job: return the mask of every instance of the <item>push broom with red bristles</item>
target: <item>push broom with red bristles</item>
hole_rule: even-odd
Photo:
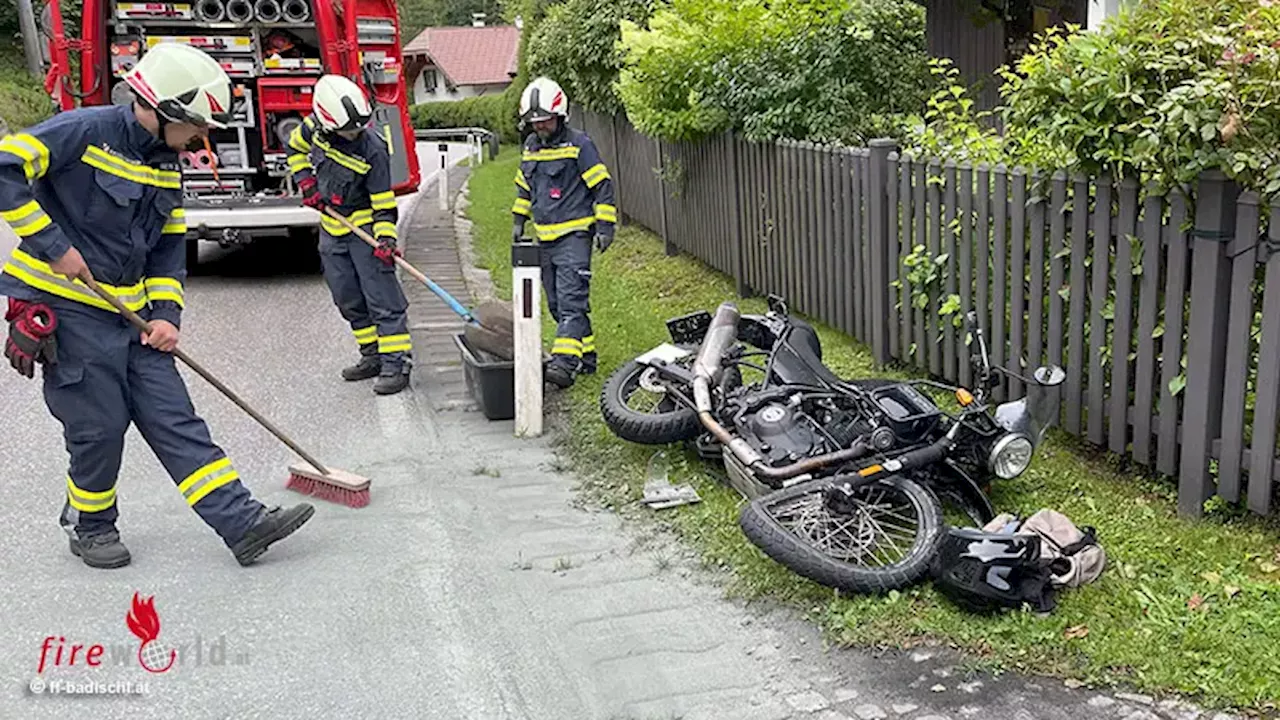
[[[296,464],[290,466],[286,488],[320,499],[356,508],[366,507],[370,501],[370,479],[340,470],[327,468],[302,449],[216,378],[179,349],[174,348],[174,354],[306,461],[308,465]],[[79,279],[94,291],[143,332],[149,332],[150,327],[147,322],[125,307],[121,301],[98,285],[87,270]]]

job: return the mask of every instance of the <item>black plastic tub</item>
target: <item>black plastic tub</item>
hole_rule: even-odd
[[[506,420],[514,418],[514,362],[502,360],[486,352],[476,349],[469,345],[464,334],[460,333],[455,336],[455,343],[459,350],[464,366],[465,379],[469,392],[480,406],[483,413],[488,420]]]

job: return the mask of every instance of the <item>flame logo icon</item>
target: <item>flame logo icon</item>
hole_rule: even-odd
[[[157,642],[155,647],[149,648],[152,642],[156,642],[160,632],[160,620],[153,604],[153,595],[142,600],[135,591],[130,612],[126,615],[126,623],[131,632],[141,640],[138,652],[138,660],[141,666],[149,672],[158,674],[168,671],[176,661],[176,650],[168,649],[168,663],[160,667],[165,658],[165,647]]]

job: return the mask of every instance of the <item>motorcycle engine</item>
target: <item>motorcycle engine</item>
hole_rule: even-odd
[[[785,465],[810,457],[850,447],[855,439],[871,431],[871,427],[856,413],[831,407],[820,407],[810,403],[798,404],[768,403],[754,412],[741,416],[736,424],[738,432],[771,466]]]

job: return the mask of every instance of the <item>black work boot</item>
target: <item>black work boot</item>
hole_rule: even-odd
[[[553,360],[544,366],[544,379],[560,389],[568,389],[574,385],[576,378],[576,368],[570,367],[561,362],[557,362]]]
[[[314,514],[314,507],[306,503],[302,503],[283,510],[278,506],[264,512],[261,518],[231,550],[239,563],[243,566],[248,566],[268,549],[270,545],[286,537],[301,527]]]
[[[358,363],[342,370],[342,377],[348,381],[359,381],[377,377],[381,370],[381,358],[375,354],[371,355],[363,355]]]
[[[82,537],[75,534],[68,540],[71,553],[80,558],[88,566],[101,569],[111,569],[125,567],[131,563],[131,555],[120,539],[119,532],[114,529]]]
[[[379,395],[391,395],[399,393],[408,387],[410,383],[410,371],[407,367],[394,372],[381,374],[378,378],[374,385],[374,392]]]

